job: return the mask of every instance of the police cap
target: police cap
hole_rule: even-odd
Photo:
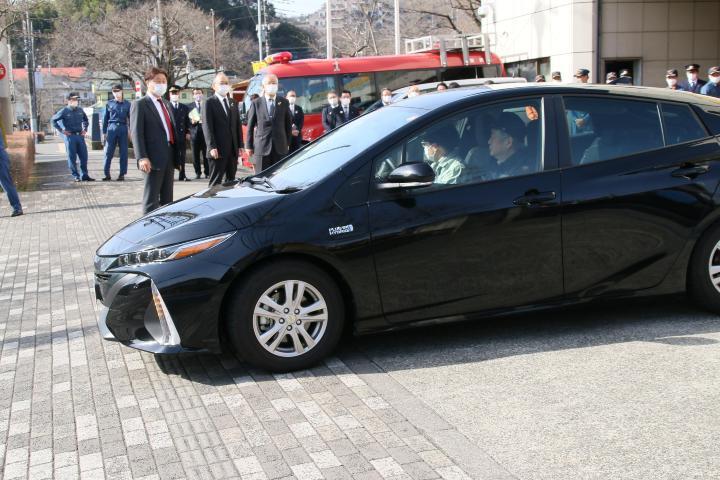
[[[75,99],[79,99],[80,97],[79,93],[75,92],[70,92],[67,97],[68,100]]]
[[[684,67],[686,71],[695,71],[699,70],[700,66],[699,64],[689,64]]]
[[[113,85],[111,90],[114,92],[122,91],[123,89],[122,85],[120,84],[117,84]]]
[[[169,92],[173,93],[174,92],[180,92],[181,90],[179,86],[177,85],[173,85],[169,88]]]
[[[666,73],[666,78],[674,78],[678,76],[678,70],[676,69],[668,69]]]
[[[708,74],[711,75],[720,74],[720,66],[713,66],[708,70]]]
[[[537,75],[534,81],[537,82],[546,82],[546,79],[544,75]]]
[[[589,76],[590,71],[589,70],[584,68],[581,68],[577,70],[574,76],[576,77],[576,78],[585,76]]]
[[[552,79],[561,79],[561,72],[559,71],[553,71],[551,75]]]

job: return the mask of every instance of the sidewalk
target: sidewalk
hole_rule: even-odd
[[[249,369],[231,354],[160,357],[101,340],[96,325],[96,307],[93,289],[93,253],[112,233],[141,215],[142,179],[132,164],[126,182],[73,183],[57,142],[39,145],[34,191],[20,193],[25,215],[11,220],[5,199],[0,204],[0,460],[3,478],[103,478],[382,479],[449,479],[510,478],[501,467],[376,365],[347,345],[324,365],[294,374],[272,375]],[[207,181],[175,182],[175,199],[205,188]],[[90,175],[99,180],[102,176],[101,152],[90,152]],[[112,176],[117,177],[117,163],[113,165]]]

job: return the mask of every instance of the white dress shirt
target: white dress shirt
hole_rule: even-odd
[[[215,91],[215,95],[219,100],[227,116],[228,114],[229,116],[228,105],[229,107],[229,102],[226,97],[222,96],[216,92]],[[227,104],[225,103],[228,102]]]
[[[155,107],[159,115],[165,129],[168,143],[170,142],[170,138],[169,127],[166,122],[165,115],[161,106],[158,101],[158,97],[156,97],[149,93],[145,96],[149,97],[152,103]],[[168,116],[172,114],[168,111]],[[161,102],[162,100],[161,96],[160,98]]]

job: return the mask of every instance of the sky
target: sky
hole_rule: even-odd
[[[294,16],[306,14],[314,12],[323,6],[325,0],[274,0],[272,2],[278,12],[288,16]]]

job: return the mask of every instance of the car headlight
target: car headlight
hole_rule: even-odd
[[[232,232],[227,234],[196,240],[175,245],[145,250],[121,255],[117,258],[116,267],[120,267],[175,260],[181,259],[195,255],[215,247],[231,237],[236,232]]]

